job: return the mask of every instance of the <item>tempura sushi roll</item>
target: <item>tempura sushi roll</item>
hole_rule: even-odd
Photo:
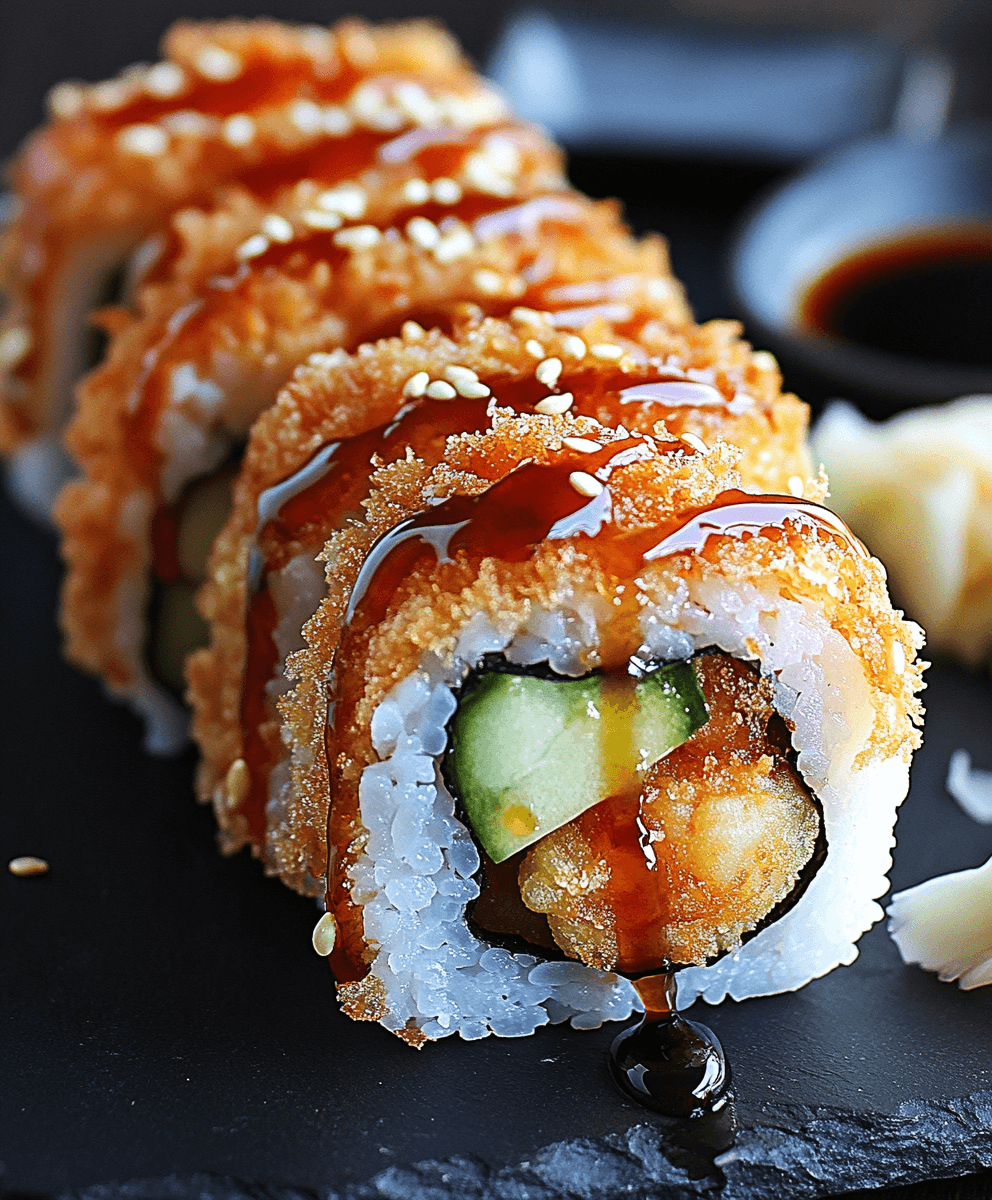
[[[855,940],[880,914],[896,807],[907,790],[909,753],[917,743],[920,632],[890,608],[882,569],[834,516],[809,498],[743,493],[736,448],[657,424],[652,434],[600,423],[627,389],[590,353],[565,372],[564,345],[554,344],[573,402],[542,410],[518,361],[500,347],[510,334],[491,322],[477,332],[493,365],[435,339],[423,348],[432,378],[487,404],[475,428],[437,417],[423,429],[373,459],[371,477],[310,418],[309,465],[299,468],[310,388],[290,390],[254,433],[232,522],[217,543],[206,607],[214,622],[214,652],[195,657],[190,674],[217,812],[233,844],[249,837],[287,882],[325,897],[314,945],[329,956],[347,1013],[380,1022],[415,1046],[443,1036],[519,1035],[569,1016],[580,1028],[629,1014],[634,992],[618,975],[681,968],[683,998],[759,995],[798,987],[856,955]],[[362,373],[370,394],[401,393],[412,347],[386,343],[337,366],[343,397]],[[638,388],[646,383],[645,363],[624,365]],[[252,592],[245,668],[244,588]],[[799,479],[794,491],[820,496],[816,481]],[[258,740],[223,770],[224,755]],[[253,790],[257,769],[269,779],[265,794]],[[327,536],[314,571],[313,543]]]
[[[424,127],[482,127],[505,118],[504,102],[466,65],[453,41],[439,27],[423,22],[376,28],[355,20],[328,29],[265,20],[177,23],[164,38],[162,61],[129,67],[115,79],[95,84],[60,83],[49,95],[50,123],[30,137],[10,168],[16,210],[0,244],[0,289],[6,296],[6,310],[0,323],[0,449],[23,448],[12,466],[15,485],[30,504],[47,508],[51,481],[40,474],[71,411],[73,384],[85,367],[91,340],[86,328],[89,312],[116,288],[126,293],[162,244],[160,232],[170,214],[188,204],[204,202],[224,182],[270,171],[305,178],[305,162],[363,137],[373,141]],[[127,265],[129,257],[149,234],[154,236]]]
[[[197,736],[204,754],[199,783],[201,798],[214,802],[228,849],[250,841],[270,869],[305,891],[319,887],[293,862],[280,862],[278,833],[270,846],[264,812],[283,786],[285,756],[275,705],[287,653],[299,631],[287,630],[277,650],[264,626],[267,614],[281,622],[280,606],[300,588],[321,589],[321,568],[314,562],[327,539],[345,521],[362,515],[369,493],[372,458],[386,463],[412,452],[433,462],[442,453],[446,436],[488,428],[491,393],[522,414],[569,412],[648,433],[662,420],[671,433],[703,446],[721,438],[745,449],[739,466],[744,485],[752,490],[815,491],[805,446],[805,405],[779,390],[778,375],[722,322],[673,330],[658,323],[634,343],[601,322],[588,327],[585,338],[555,325],[555,314],[516,308],[507,322],[466,310],[450,333],[407,326],[402,337],[359,348],[355,355],[318,356],[299,371],[276,405],[260,419],[252,435],[236,496],[235,511],[218,541],[212,580],[202,602],[213,629],[213,647],[194,664]],[[232,807],[225,780],[237,759],[245,759],[252,784],[240,802]]]
[[[564,327],[598,318],[634,337],[642,330],[687,325],[691,317],[658,238],[635,242],[610,204],[596,204],[567,189],[557,175],[557,152],[525,130],[501,132],[504,147],[520,146],[510,195],[473,192],[469,178],[441,217],[435,179],[427,201],[403,200],[401,188],[377,206],[381,227],[370,223],[365,209],[336,230],[290,224],[287,242],[266,240],[265,253],[230,260],[228,275],[209,280],[189,303],[172,312],[152,301],[150,320],[122,321],[105,361],[80,387],[80,408],[66,439],[85,475],[67,486],[56,508],[68,567],[62,615],[68,657],[99,674],[149,720],[149,746],[165,750],[181,741],[182,721],[162,688],[164,655],[146,644],[145,614],[160,561],[175,562],[168,545],[184,535],[178,521],[189,487],[237,450],[255,418],[271,404],[293,368],[313,352],[354,345],[383,330],[397,333],[408,319],[436,322],[453,303],[466,302],[503,312],[514,305],[551,307]],[[460,139],[455,149],[463,162],[480,153],[486,137]],[[338,184],[332,191],[340,198],[345,192],[377,211],[367,190]],[[428,140],[403,171],[437,150]],[[167,645],[173,634],[163,626],[162,638]],[[558,182],[547,192],[549,173]]]

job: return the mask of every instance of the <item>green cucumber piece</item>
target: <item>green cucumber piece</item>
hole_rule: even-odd
[[[685,662],[662,666],[641,679],[592,676],[577,680],[553,680],[499,672],[486,673],[462,700],[454,717],[447,766],[479,843],[494,862],[500,863],[605,799],[638,787],[644,771],[687,739],[709,718],[693,666]]]

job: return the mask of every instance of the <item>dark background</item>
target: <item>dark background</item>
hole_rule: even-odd
[[[54,613],[59,566],[53,541],[1,500],[2,576],[0,583],[0,743],[3,753],[3,858],[37,853],[53,863],[50,876],[26,881],[4,876],[3,998],[5,1029],[0,1186],[14,1193],[46,1194],[106,1181],[205,1169],[278,1184],[338,1187],[404,1161],[472,1152],[494,1165],[517,1162],[553,1140],[622,1132],[645,1116],[610,1089],[603,1058],[616,1026],[582,1036],[558,1027],[521,1041],[444,1042],[417,1055],[377,1027],[351,1023],[337,1011],[326,967],[308,949],[314,907],[261,875],[246,855],[221,860],[213,849],[212,819],[191,800],[192,755],[167,763],[143,756],[136,722],[58,658]],[[949,1099],[989,1086],[992,989],[966,995],[902,964],[881,926],[863,940],[861,960],[796,994],[693,1014],[716,1028],[732,1056],[744,1123],[800,1127],[810,1109],[826,1107],[870,1126],[909,1099]],[[747,146],[730,156],[586,145],[571,158],[574,183],[592,195],[620,195],[636,228],[662,230],[699,319],[735,314],[723,272],[728,241],[746,208],[800,162],[764,161]],[[154,58],[158,35],[174,17],[255,13],[326,22],[352,9],[327,3],[264,4],[78,3],[3,0],[0,10],[0,155],[42,119],[43,93],[61,78],[100,79],[131,61]],[[963,65],[955,112],[980,113],[988,100],[981,71],[988,5],[841,0],[812,5],[693,0],[689,3],[556,6],[561,13],[727,29],[817,36],[838,30],[883,40],[898,54],[937,44]],[[942,790],[948,756],[963,745],[987,768],[992,711],[987,680],[945,665],[931,673],[928,737],[904,812],[892,881],[898,889],[936,872],[977,865],[992,852],[992,831],[970,823]],[[480,64],[490,55],[508,10],[461,2],[434,6]],[[928,1185],[915,1195],[977,1197],[992,1191],[986,1176],[964,1185]],[[372,19],[424,14],[420,4],[363,4]],[[825,383],[786,377],[814,402],[830,393]],[[893,1182],[927,1173],[911,1156],[886,1177]]]

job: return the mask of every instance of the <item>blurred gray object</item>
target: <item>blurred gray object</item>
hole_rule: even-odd
[[[917,61],[895,42],[867,32],[735,28],[583,19],[541,10],[525,10],[510,20],[489,61],[488,74],[504,89],[517,112],[545,126],[569,147],[748,158],[790,163],[812,156],[837,143],[885,129],[907,102],[904,88],[941,87],[941,79],[920,72]]]

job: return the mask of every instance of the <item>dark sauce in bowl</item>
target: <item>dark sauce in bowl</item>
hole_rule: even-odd
[[[815,281],[801,300],[800,319],[810,329],[892,354],[938,362],[975,366],[992,366],[992,225],[973,224],[923,231],[899,239],[869,246],[837,262]]]

